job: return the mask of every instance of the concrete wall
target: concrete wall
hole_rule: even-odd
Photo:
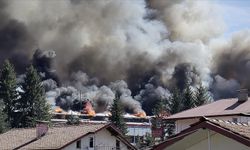
[[[94,134],[90,134],[81,139],[81,148],[77,149],[76,146],[76,142],[73,143],[63,149],[64,150],[115,150],[116,144],[116,140],[119,140],[114,136],[112,136],[110,132],[108,130],[104,129]],[[94,148],[89,148],[89,141],[90,137],[93,137],[94,139]],[[127,150],[127,146],[121,140],[120,142],[120,149],[123,150]]]

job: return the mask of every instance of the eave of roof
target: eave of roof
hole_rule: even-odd
[[[44,149],[50,149],[57,150],[62,149],[84,137],[90,134],[94,134],[104,129],[106,129],[110,132],[112,131],[115,136],[123,142],[131,149],[136,150],[136,146],[135,148],[131,143],[129,143],[119,130],[111,124],[109,123],[94,131],[86,132],[87,133],[80,135],[82,136],[77,137],[74,139],[68,142],[63,145],[62,145],[59,147],[44,147]],[[24,148],[24,149],[28,146],[29,148],[29,144],[31,144],[37,140],[38,139],[36,139],[32,141],[24,144],[15,148],[16,149]],[[44,137],[43,137],[41,138],[46,138]]]
[[[105,128],[106,128],[106,126],[110,125],[108,124],[99,129],[94,132],[89,132],[85,134],[84,134],[81,136],[67,143],[64,144],[66,145],[64,145],[57,149],[60,150],[75,142],[90,134],[94,134],[99,131]]]
[[[167,120],[171,121],[169,120],[174,121],[178,120],[191,119],[197,118],[200,119],[198,118],[209,117],[216,117],[231,116],[247,116],[243,114],[245,113],[233,113],[231,114],[224,114],[210,115],[201,115],[197,116],[183,117],[175,117],[177,118],[173,117],[172,118],[168,117],[163,119]]]
[[[233,99],[225,99],[216,101],[209,104],[204,105],[194,108],[183,111],[172,115],[163,119],[168,120],[179,120],[184,119],[199,118],[204,116],[207,117],[225,116],[240,115],[246,114],[250,113],[250,99],[242,103],[243,102],[237,102],[239,101],[235,98],[231,98]]]
[[[205,128],[212,130],[221,134],[229,138],[234,139],[234,140],[247,146],[250,147],[250,137],[245,136],[229,129],[229,128],[224,127],[219,124],[208,119],[203,117],[197,122],[191,125],[190,126],[190,127],[173,136],[169,137],[169,139],[153,147],[154,150],[161,150],[177,142],[187,136],[197,131],[198,129]],[[249,127],[250,129],[250,126]]]

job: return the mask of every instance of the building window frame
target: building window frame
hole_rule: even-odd
[[[95,138],[91,137],[89,139],[89,148],[93,148],[94,146],[94,139]]]
[[[232,120],[232,122],[237,123],[238,122],[238,118],[233,117]]]
[[[120,150],[120,141],[116,139],[116,150]]]
[[[77,141],[76,142],[76,148],[79,149],[81,148],[81,139]]]

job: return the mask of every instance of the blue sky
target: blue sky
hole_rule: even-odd
[[[223,17],[227,27],[225,33],[224,37],[229,37],[232,33],[246,29],[250,29],[250,0],[211,0],[213,1],[217,4],[222,12]]]

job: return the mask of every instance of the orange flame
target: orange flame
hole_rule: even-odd
[[[90,116],[95,116],[96,113],[95,112],[93,108],[91,103],[88,101],[87,101],[83,110],[84,113]]]
[[[64,111],[59,107],[57,107],[53,110],[57,113],[62,113]]]
[[[142,111],[143,112],[139,112],[135,114],[132,114],[137,117],[144,118],[146,117],[146,113]]]

